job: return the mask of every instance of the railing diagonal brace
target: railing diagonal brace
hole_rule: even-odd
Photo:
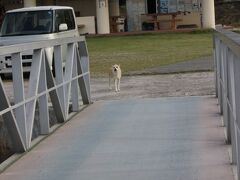
[[[26,149],[26,145],[25,147],[24,142],[17,124],[16,120],[12,111],[10,111],[2,115],[4,123],[6,126],[12,141],[13,146],[13,150],[16,152],[24,152]],[[0,111],[1,111],[10,107],[10,104],[8,100],[7,95],[3,87],[3,83],[0,77]]]
[[[66,117],[65,117],[63,112],[64,112],[61,106],[60,98],[62,98],[63,97],[59,97],[59,96],[56,89],[53,90],[49,92],[51,100],[55,114],[57,118],[57,121],[60,123],[64,122]],[[53,75],[49,64],[47,60],[45,58],[46,69],[46,73],[47,85],[48,89],[55,87],[55,83]]]

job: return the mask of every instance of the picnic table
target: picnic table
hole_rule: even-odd
[[[174,13],[162,13],[146,14],[141,14],[146,16],[151,18],[147,20],[144,21],[147,23],[153,23],[154,25],[154,30],[160,30],[160,23],[167,22],[171,23],[171,28],[172,30],[176,30],[176,22],[178,21],[182,21],[182,19],[178,19],[176,18],[178,14],[181,14],[178,12]],[[169,16],[172,18],[170,19],[162,19],[162,20],[157,17],[161,17],[159,16]]]

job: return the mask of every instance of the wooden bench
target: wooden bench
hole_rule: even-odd
[[[193,28],[195,28],[199,27],[195,24],[181,24],[183,25],[178,25],[177,28],[178,29]]]
[[[165,23],[163,22],[170,23],[171,23],[171,28],[172,30],[176,30],[177,26],[176,28],[176,22],[182,21],[182,19],[173,19],[169,20],[171,19],[167,20],[168,19],[164,20],[147,20],[144,22],[149,23],[153,23],[154,25],[154,29],[156,30],[160,30],[160,23]]]
[[[160,23],[164,22],[168,22],[171,23],[171,28],[172,30],[176,30],[176,22],[181,21],[182,21],[182,19],[178,19],[176,18],[179,13],[178,12],[174,13],[168,13],[164,14],[162,13],[158,14],[160,13],[152,14],[141,14],[144,15],[151,18],[151,19],[146,20],[145,22],[148,23],[153,23],[154,25],[154,30],[160,30]],[[157,18],[161,16],[170,16],[171,18],[172,19],[160,20]]]

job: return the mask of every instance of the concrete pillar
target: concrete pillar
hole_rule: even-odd
[[[31,7],[36,6],[36,0],[24,0],[24,7]]]
[[[203,28],[214,28],[215,30],[215,15],[214,0],[202,0],[202,20]]]
[[[110,33],[109,17],[109,13],[108,0],[96,0],[96,8],[97,24],[97,28],[98,34],[106,34]]]
[[[119,0],[109,0],[109,12],[110,16],[119,16],[120,14],[119,4]]]

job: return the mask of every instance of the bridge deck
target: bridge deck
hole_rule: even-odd
[[[136,180],[233,180],[233,175],[229,160],[227,147],[224,143],[224,134],[217,108],[217,99],[210,97],[183,97],[179,98],[139,99],[128,100],[96,102],[76,116],[53,134],[38,145],[0,175],[0,180],[58,180],[62,179],[73,180],[125,180],[123,179]]]

